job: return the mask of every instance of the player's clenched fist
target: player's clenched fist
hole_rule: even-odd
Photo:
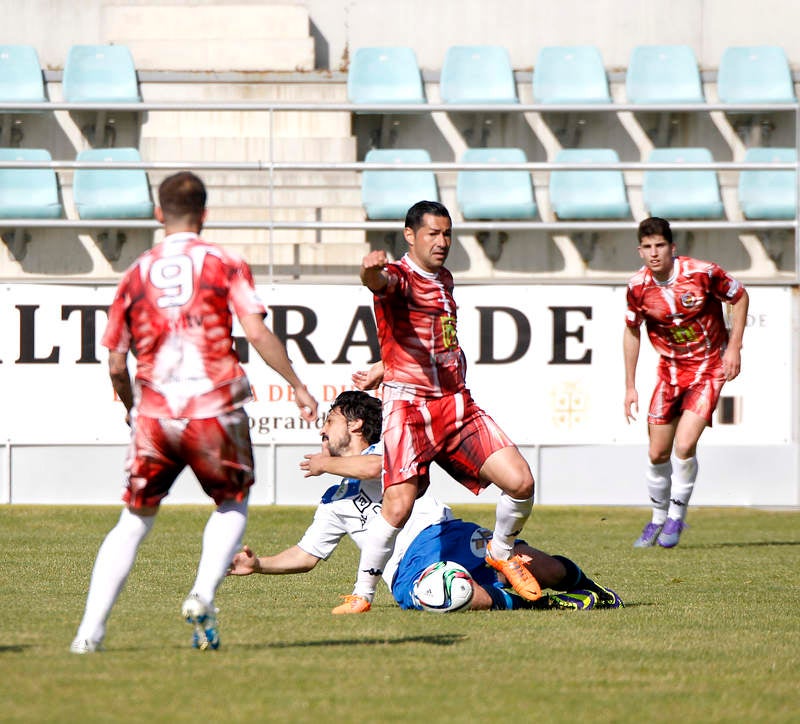
[[[373,291],[378,291],[384,288],[387,283],[387,278],[383,271],[388,261],[385,251],[381,250],[374,250],[368,254],[363,258],[360,277],[363,284]]]
[[[381,270],[387,263],[388,259],[386,252],[382,250],[373,250],[363,258],[362,265],[362,270],[375,269]]]

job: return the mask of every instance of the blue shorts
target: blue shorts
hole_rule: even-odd
[[[491,587],[498,580],[496,571],[485,564],[486,547],[492,535],[491,531],[476,524],[458,519],[452,519],[429,527],[420,532],[412,542],[402,559],[394,576],[392,591],[394,597],[402,609],[420,608],[413,603],[412,594],[413,583],[428,566],[436,562],[446,560],[457,562],[468,570],[477,584],[485,587]]]

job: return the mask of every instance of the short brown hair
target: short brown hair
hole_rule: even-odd
[[[183,171],[172,175],[163,180],[159,187],[159,204],[165,217],[170,218],[199,217],[205,209],[207,197],[206,189],[201,179],[191,172]]]
[[[659,217],[650,217],[645,219],[639,224],[638,231],[638,240],[640,243],[643,238],[649,236],[662,236],[668,243],[673,244],[672,232],[668,221]]]

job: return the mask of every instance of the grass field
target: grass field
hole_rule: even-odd
[[[800,722],[800,616],[798,574],[800,512],[693,508],[682,544],[674,550],[631,548],[648,513],[630,508],[537,508],[525,531],[528,541],[548,552],[569,555],[597,580],[616,589],[628,604],[621,610],[580,612],[535,611],[432,614],[400,611],[382,588],[370,614],[332,618],[329,612],[340,593],[349,593],[356,563],[355,547],[347,540],[329,561],[305,576],[235,578],[227,580],[219,592],[222,649],[203,653],[189,649],[190,628],[180,620],[179,607],[193,580],[207,508],[175,506],[163,509],[110,619],[105,653],[78,658],[67,651],[82,612],[91,566],[100,541],[118,517],[118,508],[11,506],[0,511],[0,721],[136,721],[439,722],[506,721]],[[260,552],[272,552],[296,542],[311,518],[311,508],[252,508],[246,541]],[[491,526],[493,509],[480,506],[455,508],[459,515]]]

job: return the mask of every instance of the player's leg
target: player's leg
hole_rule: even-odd
[[[158,419],[139,415],[132,433],[132,438],[127,461],[128,480],[123,499],[127,504],[114,528],[108,533],[98,552],[91,577],[84,615],[70,650],[74,653],[90,653],[98,649],[104,637],[108,617],[134,564],[139,547],[153,526],[159,504],[184,465],[170,457],[168,441]]]
[[[204,529],[201,552],[196,578],[191,590],[182,607],[182,615],[194,628],[193,645],[199,649],[219,648],[219,637],[216,625],[215,597],[218,588],[224,579],[230,562],[241,545],[246,527],[248,512],[248,493],[254,479],[252,449],[249,437],[246,412],[237,410],[214,418],[190,421],[181,437],[181,444],[186,458],[206,493],[215,499],[218,507],[212,512]]]
[[[332,614],[364,613],[369,610],[385,566],[392,554],[397,536],[410,515],[417,496],[419,480],[415,477],[406,481],[389,486],[384,490],[381,514],[374,517],[368,525],[360,555],[357,577],[352,594],[344,597],[343,603],[333,609]]]

